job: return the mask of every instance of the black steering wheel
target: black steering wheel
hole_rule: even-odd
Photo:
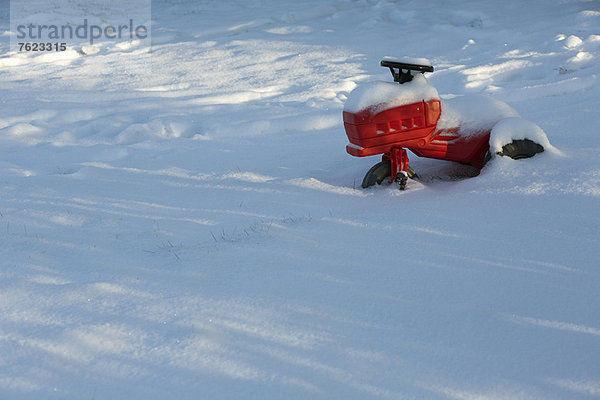
[[[411,71],[420,72],[418,73],[432,72],[434,71],[434,67],[430,65],[425,65],[408,63],[389,60],[382,60],[379,64],[383,67],[388,67],[394,78],[394,81],[401,84],[412,81],[413,76]]]

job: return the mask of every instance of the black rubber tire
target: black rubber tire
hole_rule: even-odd
[[[543,146],[528,139],[521,140],[514,140],[510,143],[503,146],[501,151],[496,154],[502,156],[506,156],[516,160],[520,159],[533,157],[535,154],[543,152],[544,150]]]
[[[381,161],[370,168],[368,172],[366,173],[362,183],[362,188],[367,188],[376,184],[381,184],[385,178],[391,176],[391,161]]]
[[[367,188],[376,184],[381,184],[386,178],[391,176],[391,163],[388,159],[388,161],[382,161],[376,164],[366,173],[362,183],[362,188]],[[416,172],[409,166],[407,170],[408,177],[412,179],[413,178],[417,177]]]

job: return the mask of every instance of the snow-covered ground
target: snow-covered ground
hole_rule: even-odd
[[[0,399],[584,399],[600,397],[600,114],[600,1],[542,0],[387,1],[383,0],[237,1],[153,0],[151,69],[144,63],[147,49],[135,41],[103,41],[90,48],[47,54],[20,54],[10,48],[9,1],[0,0]],[[442,96],[486,93],[510,104],[522,117],[538,124],[563,156],[549,151],[526,160],[493,159],[476,178],[468,167],[411,156],[411,165],[423,177],[401,192],[391,186],[360,190],[362,176],[377,159],[347,156],[341,114],[347,94],[362,82],[392,79],[378,61],[385,56],[426,57],[436,66],[428,78]],[[30,0],[31,7],[60,13],[61,0]],[[81,0],[79,6],[93,19],[95,10]]]

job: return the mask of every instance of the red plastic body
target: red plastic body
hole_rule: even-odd
[[[441,114],[441,102],[437,100],[430,100],[400,106],[375,113],[368,109],[356,113],[344,112],[343,117],[345,130],[350,143],[346,148],[349,154],[359,157],[384,154],[384,159],[388,158],[392,160],[393,165],[400,164],[398,171],[405,171],[408,166],[408,158],[392,150],[396,148],[405,148],[410,150],[418,156],[459,162],[472,165],[478,168],[483,167],[486,152],[489,150],[489,140],[490,132],[479,132],[473,135],[463,136],[459,135],[459,126],[449,129],[437,130],[437,123]]]

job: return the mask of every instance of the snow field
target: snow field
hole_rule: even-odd
[[[597,2],[496,2],[480,1],[404,3],[381,1],[276,2],[201,2],[173,0],[152,3],[152,72],[143,64],[147,51],[137,42],[102,42],[81,54],[79,48],[55,55],[16,54],[9,49],[9,19],[4,2],[0,8],[0,236],[0,397],[15,399],[147,398],[368,399],[595,399],[600,391],[598,273],[600,170],[598,163],[598,71],[600,6]],[[379,61],[385,55],[428,58],[436,69],[428,78],[443,98],[485,94],[506,102],[526,120],[535,123],[564,155],[548,151],[528,160],[492,159],[477,177],[469,167],[411,156],[411,164],[423,179],[409,182],[405,193],[389,187],[358,190],[365,171],[378,160],[348,157],[340,114],[351,91],[366,81],[392,80]],[[507,121],[502,137],[512,136],[518,121]],[[31,7],[52,7],[58,3],[36,1]]]

